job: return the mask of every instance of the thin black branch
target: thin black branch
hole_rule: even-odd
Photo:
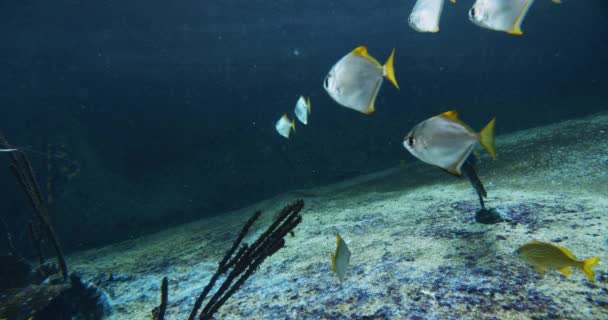
[[[2,223],[7,241],[8,251],[9,249],[9,254],[13,256],[18,256],[18,253],[16,248],[14,245],[12,235],[5,220],[2,218],[0,218],[0,222]]]
[[[27,197],[37,219],[39,223],[43,228],[52,245],[56,252],[59,266],[65,283],[68,281],[68,270],[64,255],[57,236],[48,216],[48,211],[45,199],[42,195],[34,174],[30,161],[24,153],[19,151],[9,153],[12,160],[10,167],[11,171],[17,180],[19,185]],[[12,147],[0,132],[0,146],[7,148]]]
[[[168,300],[168,279],[167,277],[163,277],[161,284],[161,301],[159,306],[154,309],[153,314],[154,320],[164,320],[164,318],[166,311]]]
[[[231,271],[229,272],[221,286],[209,300],[199,316],[199,320],[205,320],[210,319],[219,309],[242,285],[259,267],[266,259],[284,247],[285,242],[284,237],[289,233],[301,222],[302,218],[299,213],[303,208],[304,204],[303,200],[297,200],[296,202],[283,208],[274,221],[258,238],[251,246],[244,246],[231,261],[234,261]],[[215,276],[226,271],[218,269]],[[197,313],[198,308],[190,315]],[[224,257],[223,262],[230,258]]]

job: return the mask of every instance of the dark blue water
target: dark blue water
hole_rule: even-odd
[[[321,185],[393,166],[403,160],[414,161],[401,145],[402,137],[418,122],[447,109],[459,109],[462,119],[478,129],[496,115],[498,134],[595,113],[608,108],[608,5],[605,0],[567,1],[558,6],[547,0],[537,0],[524,22],[522,38],[482,29],[468,22],[467,12],[474,1],[445,5],[439,34],[417,34],[406,25],[413,1],[58,1],[0,2],[0,62],[0,108],[1,128],[11,143],[46,152],[48,146],[62,145],[81,171],[74,178],[66,179],[65,160],[51,159],[54,167],[49,171],[47,158],[30,153],[43,187],[50,176],[54,195],[52,217],[68,250],[112,242],[242,206],[288,190]],[[342,56],[362,43],[382,63],[396,47],[395,68],[401,91],[385,83],[376,102],[377,113],[368,117],[338,106],[322,90],[322,81],[330,67]],[[30,213],[9,172],[0,169],[0,188],[4,194],[0,207],[11,228],[17,228]],[[300,125],[289,141],[274,132],[274,123],[284,112],[291,113],[299,94],[310,95],[313,104],[309,126]],[[9,158],[0,156],[0,165],[6,168]]]

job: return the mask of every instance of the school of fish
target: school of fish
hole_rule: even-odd
[[[403,146],[411,155],[425,163],[440,168],[453,175],[462,176],[465,172],[478,193],[484,210],[483,199],[487,194],[472,165],[476,157],[472,154],[477,147],[484,148],[493,159],[497,157],[494,134],[496,118],[492,118],[478,133],[460,119],[457,111],[450,110],[422,121],[412,128],[403,138]],[[388,80],[395,88],[399,89],[394,67],[395,49],[391,51],[385,63],[381,64],[369,53],[366,46],[358,46],[338,60],[330,69],[323,81],[323,87],[328,95],[339,105],[366,115],[373,114],[376,110],[376,100],[384,79]],[[469,20],[477,26],[514,35],[522,35],[521,25],[534,0],[476,0],[469,12]],[[598,256],[579,261],[567,248],[535,240],[522,245],[516,252],[517,256],[531,265],[542,274],[550,270],[556,270],[567,276],[570,275],[570,267],[580,268],[589,280],[594,281],[593,267],[601,260]],[[438,32],[440,19],[445,0],[417,0],[408,20],[410,27],[419,32]],[[331,269],[338,277],[340,284],[344,282],[350,261],[351,253],[341,235],[336,234],[336,250],[331,255]],[[301,123],[308,125],[311,108],[310,98],[300,96],[295,105],[294,114]],[[287,139],[295,128],[295,121],[283,114],[276,124],[276,131]],[[557,4],[562,1],[551,0]]]

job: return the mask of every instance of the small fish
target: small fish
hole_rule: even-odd
[[[593,281],[595,276],[592,268],[600,261],[600,257],[594,257],[583,260],[578,260],[567,248],[535,240],[525,244],[515,251],[516,254],[534,267],[542,275],[549,270],[557,270],[566,276],[570,276],[570,267],[576,267],[581,269],[589,280]]]
[[[513,35],[522,35],[521,25],[528,11],[534,0],[477,0],[469,12],[469,20],[480,27],[498,31],[503,31]]]
[[[275,126],[277,132],[282,136],[286,138],[289,138],[292,128],[295,133],[295,121],[290,120],[285,113],[283,115],[277,122]]]
[[[341,285],[345,276],[350,260],[351,254],[346,244],[338,233],[336,237],[337,244],[335,254],[331,255],[332,272],[337,274]]]
[[[417,1],[408,19],[409,26],[416,31],[421,32],[432,32],[434,33],[439,31],[439,22],[443,7],[444,0],[417,0]]]
[[[494,135],[495,117],[478,133],[474,132],[471,128],[460,120],[456,111],[449,111],[423,121],[417,125],[405,136],[403,144],[406,149],[413,155],[424,162],[440,167],[453,174],[462,175],[461,168],[463,164],[472,152],[475,146],[480,143],[494,159],[496,155],[494,143]]]
[[[0,152],[11,152],[18,151],[18,149],[12,148],[8,149],[0,149]]]
[[[376,59],[369,55],[365,46],[359,46],[339,60],[330,70],[324,81],[323,87],[334,101],[345,107],[356,110],[365,114],[370,114],[374,112],[375,108],[374,104],[384,76],[398,89],[399,89],[394,72],[394,56],[395,50],[393,49],[385,65],[381,65]]]
[[[299,121],[306,125],[307,125],[308,119],[308,115],[309,115],[311,111],[311,107],[310,98],[305,98],[304,96],[300,96],[300,97],[297,102],[294,110],[295,114]]]

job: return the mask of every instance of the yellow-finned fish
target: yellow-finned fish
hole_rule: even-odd
[[[588,279],[593,281],[595,277],[592,268],[600,261],[600,257],[593,257],[583,260],[578,260],[567,248],[544,242],[534,240],[527,243],[520,247],[515,253],[534,267],[541,275],[550,270],[557,270],[566,276],[570,276],[570,267],[580,268]]]
[[[311,107],[310,98],[305,98],[304,96],[300,96],[300,97],[297,102],[295,107],[294,112],[299,121],[306,125],[307,125],[308,121],[308,115],[309,115],[311,111]]]
[[[374,104],[384,76],[397,88],[399,88],[394,72],[394,56],[395,50],[393,49],[385,65],[381,65],[376,59],[369,55],[365,46],[359,46],[339,60],[330,70],[324,80],[323,87],[334,101],[345,107],[356,110],[365,114],[370,114],[374,112],[375,108]]]
[[[295,133],[295,121],[293,121],[288,118],[286,114],[283,114],[282,116],[277,122],[275,126],[277,132],[282,136],[286,138],[289,138],[292,129]]]
[[[416,31],[421,32],[439,32],[439,23],[445,0],[417,0],[408,19],[409,26]]]
[[[506,32],[515,35],[522,35],[521,25],[528,11],[534,0],[477,0],[469,12],[469,18],[471,22],[481,27],[493,30]]]
[[[414,156],[426,163],[440,167],[453,174],[462,175],[461,169],[462,165],[470,155],[477,143],[481,144],[493,158],[496,156],[495,150],[494,135],[495,117],[478,134],[467,125],[459,119],[457,111],[448,111],[439,115],[423,121],[417,125],[405,136],[403,144],[406,149]]]
[[[346,244],[338,233],[336,236],[336,244],[337,242],[335,253],[331,255],[332,272],[337,274],[341,285],[343,281],[350,261],[351,254]]]

